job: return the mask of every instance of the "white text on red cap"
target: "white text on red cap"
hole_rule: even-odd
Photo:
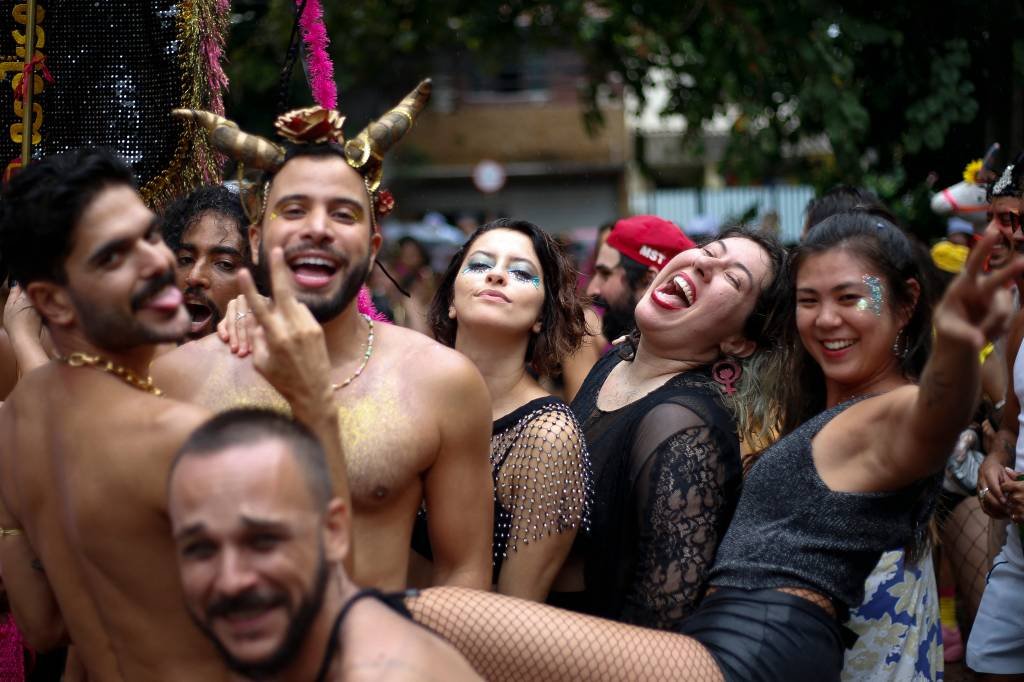
[[[641,245],[639,249],[639,255],[655,262],[659,265],[661,265],[667,260],[667,256],[659,251],[647,245]]]

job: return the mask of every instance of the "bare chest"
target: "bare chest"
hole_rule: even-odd
[[[438,444],[436,424],[432,422],[424,406],[428,401],[418,399],[415,391],[403,386],[395,376],[366,373],[356,382],[334,393],[350,491],[357,507],[375,507],[383,505],[408,488],[434,460]],[[289,405],[279,393],[251,368],[236,365],[216,367],[204,381],[196,396],[196,403],[217,412],[240,407],[260,407],[290,414]]]

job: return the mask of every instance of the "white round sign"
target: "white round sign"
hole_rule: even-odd
[[[473,181],[478,190],[485,193],[493,193],[499,191],[504,185],[506,181],[506,173],[502,164],[492,160],[481,160],[475,167],[473,171]]]

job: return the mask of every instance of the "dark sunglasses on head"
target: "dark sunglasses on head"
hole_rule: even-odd
[[[1011,229],[1013,232],[1021,228],[1022,221],[1020,213],[1009,211],[1001,211],[996,213],[988,212],[986,218],[990,224],[994,218],[998,219],[1000,226]]]

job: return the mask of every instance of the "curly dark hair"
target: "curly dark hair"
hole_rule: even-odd
[[[73,230],[89,205],[105,188],[120,185],[135,187],[135,180],[129,165],[109,149],[85,147],[48,156],[17,173],[4,190],[0,207],[0,252],[3,260],[1,273],[24,286],[34,281],[43,280],[62,284],[66,282],[65,261],[71,250]]]
[[[172,251],[179,249],[183,235],[208,211],[212,211],[232,220],[242,238],[244,259],[248,262],[250,258],[248,251],[248,221],[243,210],[240,196],[222,185],[210,185],[199,187],[189,194],[176,200],[165,209],[162,218],[164,239]]]
[[[428,312],[428,323],[436,339],[449,347],[454,346],[458,323],[447,315],[453,300],[454,283],[463,262],[472,245],[480,235],[495,229],[505,229],[519,232],[529,238],[537,254],[544,276],[544,300],[541,313],[542,332],[531,337],[525,359],[537,373],[556,377],[561,370],[560,362],[578,349],[586,332],[583,303],[576,289],[577,273],[560,244],[535,224],[524,220],[498,219],[478,228],[452,258],[442,277]]]

